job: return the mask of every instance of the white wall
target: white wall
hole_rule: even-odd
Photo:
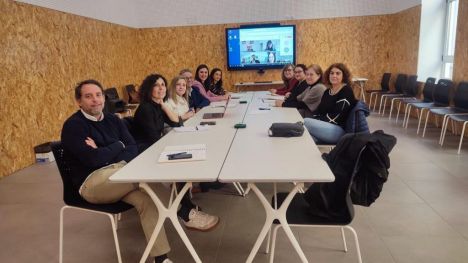
[[[442,61],[444,42],[445,32],[446,0],[422,0],[421,23],[419,45],[418,68],[417,72],[419,81],[424,81],[429,77],[434,77],[437,79],[441,78],[443,64]]]
[[[407,9],[420,4],[422,0],[215,0],[88,0],[16,0],[20,2],[27,3],[109,22],[136,28],[148,28],[232,23],[275,22],[287,20],[361,16],[391,14]]]

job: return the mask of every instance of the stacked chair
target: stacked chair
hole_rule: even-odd
[[[372,100],[373,97],[375,97],[374,101],[374,105],[373,109],[375,112],[378,96],[378,95],[382,95],[387,93],[390,92],[389,85],[390,80],[391,76],[391,73],[384,73],[381,80],[381,85],[380,83],[381,88],[379,89],[366,90],[366,92],[370,94],[369,97],[369,108],[371,108]]]
[[[398,110],[397,114],[396,121],[398,121],[399,111],[401,103],[401,101],[406,99],[411,100],[416,100],[416,97],[418,93],[417,75],[410,75],[406,83],[403,88],[403,95],[399,96],[398,95],[392,96],[391,106],[390,109],[389,116],[389,120],[391,120],[391,117],[394,106],[394,104],[397,100],[399,103]]]
[[[388,97],[389,98],[391,98],[403,96],[403,88],[406,84],[408,78],[406,74],[398,74],[396,79],[395,86],[395,91],[393,92],[388,92],[382,95],[380,99],[379,112],[379,114],[382,114],[382,117],[385,113],[385,109]]]
[[[423,99],[414,99],[410,98],[399,100],[401,101],[399,102],[406,103],[403,122],[403,126],[406,128],[408,127],[409,115],[410,117],[411,110],[413,103],[427,103],[424,105],[428,105],[433,102],[433,93],[436,79],[431,77],[426,80],[423,90]],[[418,112],[418,122],[419,120],[418,131],[422,114],[421,116],[419,113],[419,109]],[[399,112],[399,107],[398,110]]]

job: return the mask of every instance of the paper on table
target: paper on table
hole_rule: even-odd
[[[206,145],[204,144],[194,144],[192,145],[184,145],[170,146],[166,146],[163,151],[160,155],[158,161],[158,162],[162,163],[173,162],[180,162],[195,161],[206,160]],[[171,154],[180,153],[185,152],[191,154],[192,154],[192,158],[188,159],[182,159],[168,160],[168,159],[167,155]]]
[[[210,128],[209,125],[199,125],[195,126],[187,126],[177,127],[173,128],[175,132],[189,132],[204,131],[209,129]]]

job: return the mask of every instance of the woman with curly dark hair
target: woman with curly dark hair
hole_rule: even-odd
[[[342,63],[334,63],[324,72],[324,81],[328,88],[323,94],[321,101],[313,117],[304,119],[304,124],[316,143],[329,144],[336,144],[339,139],[345,134],[345,123],[352,108],[356,105],[357,101],[354,96],[352,85],[351,74],[348,68]]]

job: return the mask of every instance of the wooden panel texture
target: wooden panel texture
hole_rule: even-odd
[[[238,24],[145,29],[133,29],[91,19],[7,0],[0,0],[0,50],[1,54],[0,63],[0,126],[0,177],[34,163],[33,146],[45,142],[59,139],[62,125],[65,119],[77,109],[73,97],[73,87],[78,81],[89,78],[96,78],[106,87],[116,86],[122,96],[121,87],[129,83],[139,84],[146,75],[156,71],[171,79],[181,69],[187,67],[193,69],[199,64],[204,63],[211,67],[220,67],[224,73],[225,88],[232,90],[235,82],[280,80],[280,70],[268,70],[263,76],[253,71],[226,71],[224,29]],[[346,62],[355,76],[369,78],[368,87],[375,87],[385,71],[416,73],[419,27],[420,5],[396,14],[391,15],[288,21],[281,23],[297,25],[297,62],[307,64],[318,63],[324,68],[334,62]]]
[[[455,82],[468,81],[468,0],[459,0],[458,22],[456,39],[455,54],[456,54],[454,62],[454,73],[453,78]]]

